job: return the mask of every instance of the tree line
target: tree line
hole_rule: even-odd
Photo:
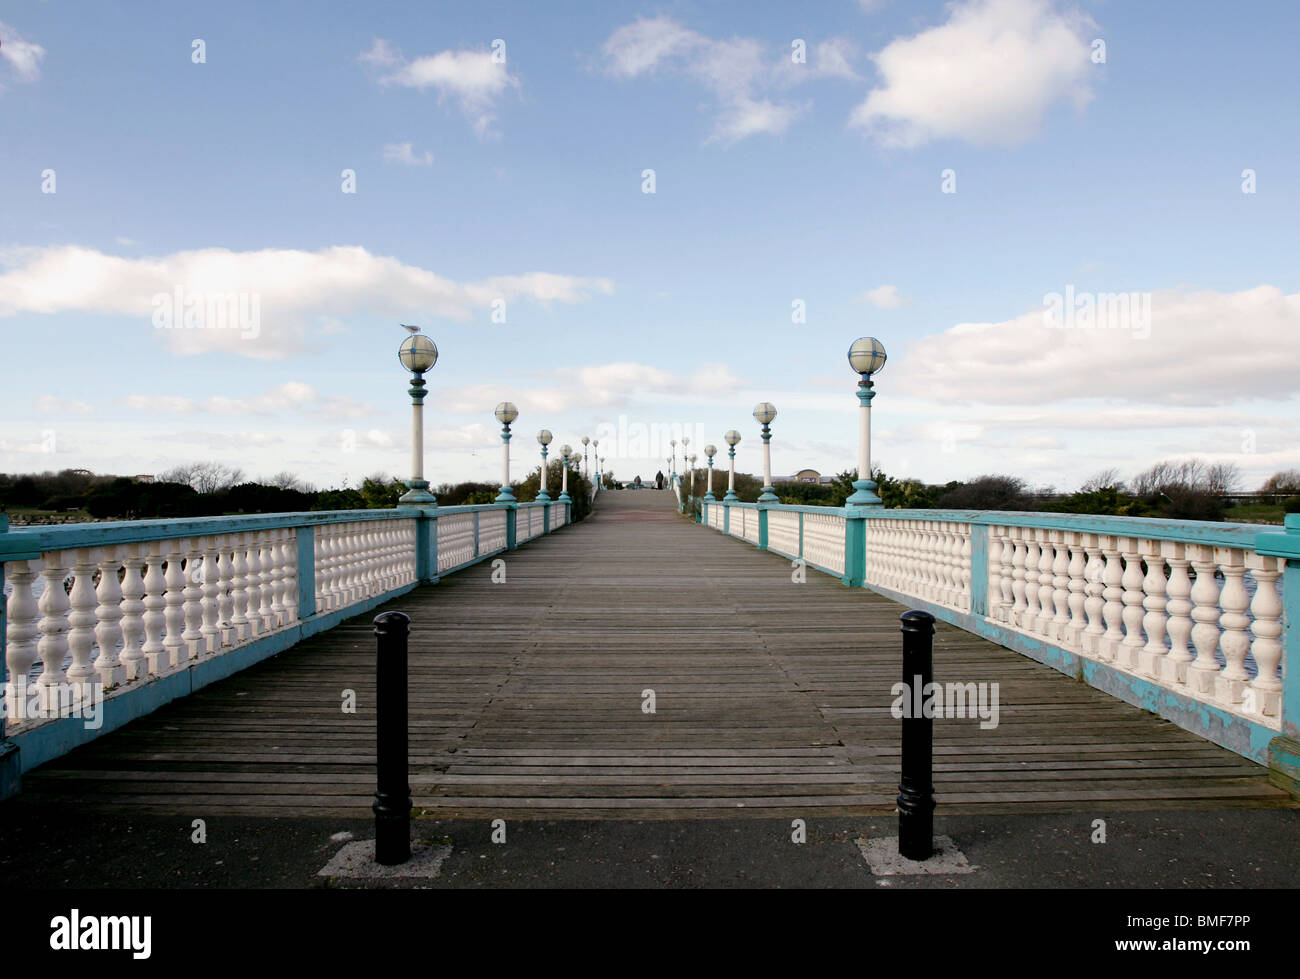
[[[1063,512],[1223,521],[1228,506],[1223,497],[1236,491],[1242,480],[1239,469],[1233,464],[1209,464],[1196,460],[1164,460],[1123,481],[1117,469],[1105,469],[1086,480],[1074,492],[1058,493],[1054,487],[1033,488],[1023,479],[1014,475],[990,474],[933,485],[914,478],[898,478],[874,468],[872,475],[883,504],[887,508],[999,510]],[[779,483],[773,487],[781,503],[796,505],[843,506],[854,491],[852,484],[858,477],[856,469],[837,474],[829,483]],[[1265,482],[1259,492],[1282,497],[1282,509],[1289,513],[1300,512],[1300,469],[1278,471]],[[742,502],[755,502],[762,489],[762,479],[750,474],[735,474],[736,494]],[[721,500],[727,487],[726,474],[714,476],[714,496]],[[695,494],[703,496],[706,470],[696,471]]]
[[[211,462],[179,466],[150,481],[71,470],[33,474],[0,474],[0,511],[43,511],[39,522],[59,522],[87,515],[98,520],[169,519],[228,515],[394,508],[407,489],[404,483],[381,472],[366,477],[358,487],[319,489],[288,472],[261,480],[249,479],[241,470]],[[499,484],[482,482],[442,483],[432,488],[440,506],[491,504],[500,491]],[[568,474],[574,521],[588,513],[591,483],[580,474]],[[511,483],[518,502],[534,502],[539,491],[540,471],[535,469],[527,478]],[[548,467],[548,489],[551,500],[558,499],[561,475],[559,461]]]

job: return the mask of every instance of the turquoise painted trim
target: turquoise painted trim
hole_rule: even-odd
[[[517,505],[511,504],[507,504],[506,517],[506,534],[507,544],[506,549],[512,551],[517,549]]]
[[[544,507],[543,520],[543,534],[547,534],[550,533],[551,505],[548,501]]]
[[[309,528],[299,528],[296,533],[297,555],[298,609],[299,619],[304,621],[316,615],[315,532]]]
[[[1283,631],[1280,637],[1285,652],[1284,657],[1282,703],[1283,735],[1291,740],[1300,741],[1300,662],[1293,662],[1289,653],[1300,648],[1300,558],[1287,561],[1282,573]]]
[[[826,514],[837,514],[843,516],[847,512],[847,508],[841,507],[821,507],[809,505],[792,505],[775,503],[773,504],[761,504],[766,509],[792,512]],[[750,504],[738,503],[738,506],[757,506],[760,504]]]
[[[852,587],[861,586],[865,580],[866,557],[865,546],[866,529],[865,518],[851,510],[845,515],[844,572],[840,579],[842,584]]]
[[[314,527],[325,524],[417,519],[427,519],[434,515],[491,510],[493,505],[437,508],[403,507],[390,509],[305,512],[239,516],[189,518],[181,520],[130,521],[62,525],[57,527],[17,527],[0,536],[0,560],[38,560],[44,552],[119,544],[175,540],[269,529]]]
[[[758,542],[758,550],[763,551],[768,549],[768,519],[766,506],[758,506],[759,525]]]
[[[724,504],[724,511],[723,528],[722,532],[726,534],[730,534],[730,514],[731,506],[727,504]]]
[[[970,588],[973,615],[988,615],[989,553],[989,526],[975,523],[971,529]]]
[[[934,509],[891,509],[869,508],[866,518],[893,520],[916,519],[991,525],[1042,528],[1149,539],[1168,540],[1239,548],[1254,549],[1260,525],[1046,512],[944,510]],[[823,512],[836,512],[837,508],[818,508]]]
[[[1284,521],[1285,532],[1280,534],[1276,533],[1260,534],[1256,540],[1256,550],[1261,554],[1286,558],[1290,560],[1300,560],[1300,514],[1287,514]]]

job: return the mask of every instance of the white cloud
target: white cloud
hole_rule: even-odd
[[[906,304],[907,300],[900,296],[897,286],[886,284],[866,292],[857,297],[857,301],[863,301],[882,309],[891,309],[900,307]]]
[[[506,379],[498,384],[465,386],[438,392],[439,405],[447,411],[461,413],[486,412],[503,399],[516,402],[522,413],[554,413],[576,408],[603,408],[630,404],[638,398],[672,395],[725,394],[738,389],[739,381],[725,364],[704,364],[688,376],[633,362],[615,362],[607,364],[558,369],[546,375],[559,381],[557,385],[520,390],[516,383]]]
[[[857,78],[849,62],[853,47],[841,38],[813,44],[809,64],[794,64],[788,48],[770,56],[761,42],[750,38],[713,39],[684,27],[669,17],[640,18],[614,30],[602,48],[607,73],[623,80],[659,74],[678,74],[702,84],[715,98],[715,123],[710,140],[730,144],[754,134],[782,134],[806,108],[807,104],[768,97],[767,90],[780,90],[818,77]]]
[[[461,111],[470,118],[475,131],[481,136],[486,135],[495,119],[495,104],[508,89],[520,87],[518,78],[510,74],[504,60],[498,60],[490,50],[448,50],[407,60],[390,41],[375,38],[370,49],[358,56],[358,60],[389,72],[378,79],[380,84],[414,88],[421,91],[431,88],[437,91],[440,102],[449,99],[457,103]]]
[[[26,41],[11,27],[0,21],[0,57],[9,64],[20,81],[31,83],[39,79],[40,63],[44,58],[46,53],[45,48],[38,44]]]
[[[410,141],[402,143],[394,143],[386,144],[383,149],[383,156],[386,161],[411,166],[432,166],[434,162],[434,157],[431,151],[426,151],[418,157],[413,150],[413,145]]]
[[[194,354],[218,350],[258,359],[279,359],[300,352],[318,317],[324,319],[326,333],[337,317],[364,310],[368,315],[403,316],[418,308],[424,316],[467,320],[474,311],[488,311],[495,299],[579,304],[595,293],[612,293],[611,281],[541,272],[491,277],[477,282],[457,282],[391,257],[373,255],[362,247],[333,247],[314,252],[280,249],[243,252],[215,249],[178,252],[159,257],[123,258],[76,245],[0,250],[0,319],[14,315],[77,312],[135,317],[145,329],[179,353]],[[258,297],[261,323],[256,334],[236,329],[156,329],[151,325],[156,296],[171,296],[179,286],[186,297],[241,294]]]
[[[213,396],[201,400],[178,396],[131,394],[122,400],[131,409],[155,415],[198,414],[241,415],[278,415],[292,410],[326,419],[350,419],[375,413],[373,407],[346,397],[333,395],[322,396],[310,385],[300,382],[285,382],[267,391],[247,397]]]
[[[908,148],[939,139],[959,139],[978,144],[1012,145],[1030,139],[1050,106],[1065,99],[1082,108],[1092,96],[1086,77],[1092,68],[1088,30],[1096,25],[1083,14],[1058,12],[1048,0],[970,0],[952,6],[946,23],[894,41],[872,56],[883,81],[851,114],[850,125],[865,128],[885,145]]]
[[[93,414],[96,410],[93,406],[84,402],[47,395],[41,395],[35,401],[36,408],[40,413],[61,415],[74,414]]]
[[[1300,294],[1286,295],[1272,285],[1236,292],[1170,290],[1151,293],[1149,337],[1134,329],[1048,327],[1042,308],[1002,322],[961,324],[913,343],[901,359],[895,385],[901,393],[929,392],[929,397],[989,404],[1045,404],[1070,399],[1117,399],[1122,402],[1155,405],[1218,405],[1250,399],[1288,400],[1296,396],[1300,364]],[[1079,425],[1091,424],[1087,411],[1079,412]]]

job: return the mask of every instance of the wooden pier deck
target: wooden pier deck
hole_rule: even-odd
[[[668,491],[605,493],[588,521],[505,555],[507,582],[493,585],[490,564],[475,566],[389,604],[414,617],[410,669],[412,787],[418,812],[450,818],[666,818],[750,815],[844,815],[892,811],[897,790],[899,722],[888,713],[900,667],[899,605],[810,571],[806,584],[791,583],[790,562],[685,521]],[[19,804],[131,807],[196,816],[225,814],[368,816],[374,784],[374,639],[367,615],[149,716],[26,776]],[[936,721],[936,790],[941,812],[1075,812],[1090,815],[1122,809],[1292,807],[1291,797],[1268,784],[1264,769],[1136,708],[951,626],[940,624],[935,643],[936,680],[1000,683],[999,727],[982,731],[977,719]],[[356,714],[341,711],[345,690],[357,693]],[[654,690],[656,713],[642,712],[644,690]]]

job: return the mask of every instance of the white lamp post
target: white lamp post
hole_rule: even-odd
[[[424,457],[423,411],[426,383],[422,376],[436,364],[438,357],[437,345],[428,337],[417,332],[404,340],[399,348],[399,361],[413,376],[409,393],[412,399],[413,415],[412,478],[407,482],[408,492],[399,499],[402,504],[420,506],[436,506],[436,497],[429,492],[429,484],[424,478]]]
[[[715,445],[707,444],[704,449],[708,465],[706,494],[704,500],[714,503],[715,499],[712,489],[712,483],[713,461],[717,450]]]
[[[729,447],[729,470],[728,489],[724,497],[724,501],[737,501],[738,497],[734,490],[735,473],[734,469],[735,447],[741,440],[741,436],[739,432],[733,429],[728,431],[724,437]]]
[[[559,498],[559,502],[570,503],[571,499],[567,491],[567,479],[569,471],[571,458],[573,450],[568,444],[563,444],[560,449],[562,461],[562,483],[561,494]]]
[[[670,476],[675,476],[676,446],[678,440],[675,439],[670,440],[670,445],[672,449],[672,455],[670,459]]]
[[[692,454],[689,459],[690,467],[690,494],[692,498],[694,495],[694,484],[697,455],[696,454]]]
[[[771,403],[763,402],[756,406],[752,415],[762,426],[762,437],[764,445],[764,475],[765,483],[762,492],[758,498],[758,502],[776,503],[780,501],[774,491],[771,474],[770,440],[771,436],[770,425],[778,413]]]
[[[544,429],[536,436],[541,448],[542,463],[540,473],[540,489],[536,499],[542,502],[549,502],[550,498],[546,488],[547,482],[547,463],[548,447],[553,438],[552,433]]]
[[[880,506],[883,502],[876,493],[877,485],[871,478],[870,427],[871,402],[875,393],[871,377],[883,368],[887,358],[885,349],[880,341],[871,337],[864,337],[855,341],[848,350],[848,357],[851,368],[860,375],[858,394],[860,404],[859,421],[859,443],[858,478],[853,484],[855,492],[845,501],[847,506]]]
[[[583,451],[583,467],[582,471],[585,478],[588,475],[589,469],[587,458],[588,454],[588,446],[590,443],[590,438],[586,436],[582,437]]]
[[[517,502],[510,487],[509,470],[509,444],[511,436],[510,425],[518,416],[518,409],[511,402],[502,402],[495,409],[495,416],[503,425],[502,435],[503,449],[503,480],[499,495],[494,499],[494,503],[512,503]]]

